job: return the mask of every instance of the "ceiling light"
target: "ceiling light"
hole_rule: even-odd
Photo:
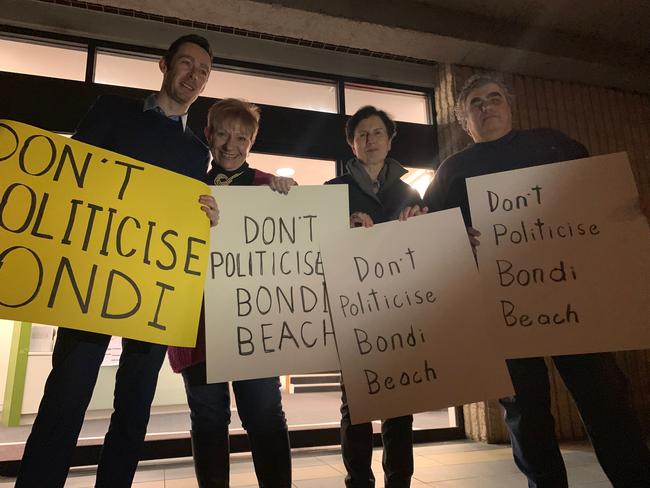
[[[292,168],[288,167],[284,167],[282,168],[278,168],[276,171],[276,175],[284,177],[290,177],[294,175],[295,175],[295,170]]]

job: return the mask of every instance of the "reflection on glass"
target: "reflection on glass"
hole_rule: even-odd
[[[337,113],[337,102],[336,87],[334,83],[285,79],[246,73],[228,71],[221,69],[213,70],[203,95],[216,98],[225,98],[229,97],[246,99],[254,103],[333,113]]]
[[[333,113],[337,113],[337,103],[336,86],[332,83],[286,79],[268,76],[229,71],[222,69],[213,69],[202,96],[221,99],[230,97],[245,99],[255,103]],[[96,58],[95,76],[94,81],[98,83],[154,90],[159,90],[162,76],[158,67],[158,58],[118,53],[98,52]]]
[[[416,168],[404,166],[409,172],[400,178],[419,192],[423,198],[425,192],[433,178],[435,173],[433,169]]]
[[[260,170],[280,176],[290,176],[301,185],[320,185],[336,176],[335,161],[302,158],[256,153],[252,152],[248,159],[249,164],[253,167]],[[294,173],[290,175],[292,169]]]
[[[426,95],[422,93],[410,93],[378,87],[360,85],[346,84],[345,89],[345,106],[347,115],[352,115],[360,108],[367,105],[372,105],[387,112],[394,120],[414,123],[429,124],[428,105],[428,100]]]
[[[96,56],[95,73],[94,82],[111,85],[124,86],[143,89],[156,90],[160,89],[162,79],[162,75],[158,66],[158,59],[132,56],[124,54],[98,52]]]
[[[10,72],[82,81],[85,79],[85,73],[87,54],[85,48],[56,46],[20,40],[0,39],[0,70]]]

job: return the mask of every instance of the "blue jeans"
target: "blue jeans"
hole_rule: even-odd
[[[345,387],[341,384],[342,394],[341,415],[341,444],[343,460],[347,471],[345,482],[347,488],[373,488],[375,484],[375,478],[371,468],[373,440],[372,424],[370,422],[354,425],[351,422]],[[399,417],[382,420],[381,429],[383,448],[383,464],[385,488],[409,488],[414,469],[412,431],[413,415]]]
[[[558,356],[552,359],[567,388],[573,397],[600,464],[615,488],[635,488],[650,487],[650,454],[641,433],[641,427],[627,400],[627,382],[610,353]],[[515,391],[515,396],[499,400],[505,410],[505,419],[510,433],[515,463],[527,477],[529,488],[562,488],[568,486],[566,471],[555,435],[554,420],[550,410],[550,387],[546,365],[542,358],[525,358],[506,361]]]
[[[110,336],[71,329],[59,328],[52,359],[53,367],[48,377],[38,413],[27,441],[15,488],[60,488],[64,486],[86,410],[90,401],[104,355],[110,340]],[[159,371],[165,356],[166,346],[127,339],[123,339],[123,348],[117,373],[114,394],[114,409],[99,460],[96,483],[96,488],[126,488],[131,486],[145,436]]]
[[[278,377],[237,381],[232,383],[238,411],[243,427],[250,436],[261,435],[287,430],[286,418],[282,408],[282,401],[280,389],[280,381]],[[191,428],[193,432],[214,432],[221,431],[230,424],[230,399],[228,383],[206,383],[206,376],[205,363],[199,363],[182,371],[188,402],[190,408]]]

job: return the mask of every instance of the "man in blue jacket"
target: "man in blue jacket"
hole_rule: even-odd
[[[110,96],[99,98],[79,126],[74,138],[204,182],[209,160],[208,148],[187,127],[187,111],[206,86],[212,65],[212,52],[207,40],[197,35],[188,35],[175,40],[159,63],[163,78],[161,90],[142,101]],[[60,327],[52,357],[53,368],[47,380],[37,416],[27,441],[16,484],[16,488],[63,488],[87,407],[90,401],[104,355],[111,336]],[[99,460],[96,488],[123,488],[131,486],[145,436],[159,371],[165,356],[166,346],[123,338],[123,348],[117,373],[114,394],[114,409]],[[203,195],[199,201],[213,223],[216,218],[214,199]]]

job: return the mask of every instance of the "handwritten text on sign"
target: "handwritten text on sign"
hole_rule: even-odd
[[[638,206],[638,197],[626,154],[619,153],[499,173],[468,179],[467,186],[474,225],[482,232],[479,261],[484,287],[489,296],[494,329],[505,349],[507,357],[535,356],[646,348],[650,346],[650,253],[648,225]]]
[[[206,318],[207,367],[208,381],[212,382],[273,376],[278,374],[325,371],[338,369],[334,331],[328,311],[319,243],[323,235],[348,226],[347,187],[333,186],[293,187],[287,196],[275,193],[267,187],[213,187],[213,194],[219,205],[221,219],[213,234],[205,296]]]
[[[322,244],[323,257],[342,370],[353,423],[393,417],[507,395],[511,389],[504,362],[491,346],[482,323],[482,307],[477,271],[459,209],[377,225],[369,229],[353,229],[331,234]]]
[[[0,317],[62,326],[158,343],[189,346],[195,344],[204,275],[209,223],[198,204],[199,195],[206,193],[207,186],[191,179],[120,155],[23,124],[4,120],[0,125]]]

